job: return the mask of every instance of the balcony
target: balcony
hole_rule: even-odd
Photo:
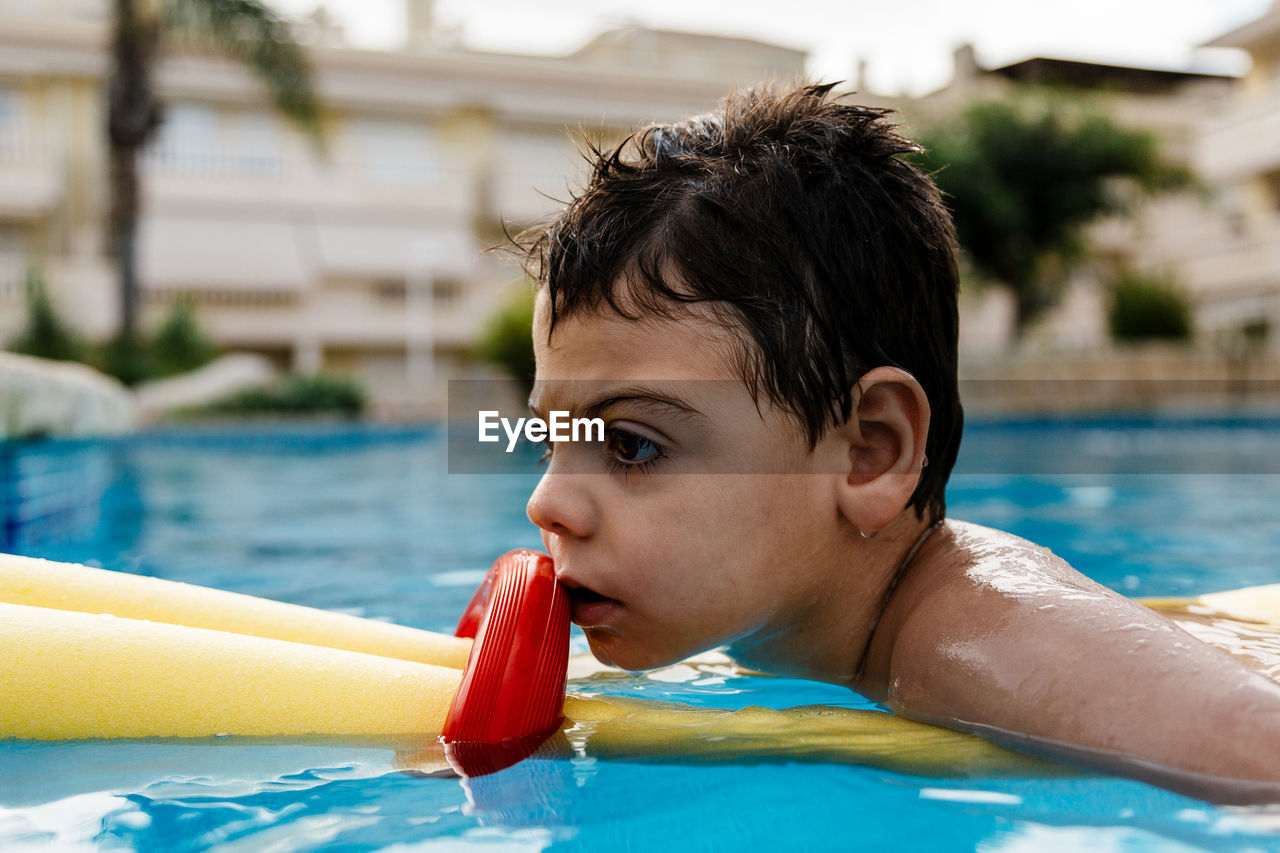
[[[1199,252],[1184,259],[1184,274],[1189,289],[1200,303],[1227,303],[1251,299],[1260,294],[1273,296],[1280,292],[1280,216],[1274,216],[1267,222],[1252,228],[1245,234],[1229,241],[1210,241],[1202,245]]]
[[[470,346],[493,307],[493,289],[473,281],[444,292],[406,294],[404,287],[392,287],[389,281],[386,286],[328,288],[304,292],[201,288],[184,291],[194,297],[200,323],[222,346],[277,349],[288,349],[301,340],[315,341],[325,347],[385,350],[403,350],[430,340],[438,349]],[[167,313],[172,296],[157,290],[149,290],[146,321],[153,326]]]
[[[162,207],[210,204],[295,213],[335,210],[349,212],[366,208],[414,211],[469,221],[473,201],[466,174],[439,161],[421,162],[374,161],[358,153],[340,150],[324,158],[310,151],[301,140],[275,148],[245,151],[204,145],[185,145],[162,141],[144,153],[143,164],[147,196]]]
[[[19,124],[15,125],[0,125],[0,218],[29,220],[42,218],[52,213],[65,196],[66,186],[63,148],[45,135]]]
[[[366,346],[397,349],[430,340],[437,347],[453,348],[471,345],[492,308],[492,292],[476,281],[469,283],[449,292],[380,292],[376,290],[323,290],[312,295],[305,313],[309,330],[316,338],[331,346]]]
[[[1207,120],[1202,129],[1195,156],[1196,166],[1205,178],[1215,181],[1234,181],[1280,168],[1280,88],[1275,88],[1262,96],[1244,98],[1226,111]]]

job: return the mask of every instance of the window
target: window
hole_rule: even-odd
[[[237,115],[234,160],[237,173],[252,175],[276,175],[284,171],[283,140],[279,131],[279,123],[275,116],[264,112],[243,112]]]
[[[7,87],[0,87],[0,131],[8,129],[16,124],[18,116],[18,93],[15,89]]]
[[[407,120],[373,119],[362,118],[352,122],[351,133],[357,158],[364,174],[376,183],[421,185],[437,182],[439,160],[429,128],[424,124]]]
[[[23,146],[19,136],[19,93],[14,89],[0,86],[0,161],[19,159],[23,152]]]
[[[216,114],[212,106],[198,103],[174,103],[166,107],[157,144],[150,157],[161,165],[181,172],[212,173],[217,170],[216,151]]]
[[[386,279],[376,281],[374,291],[379,301],[389,303],[403,303],[406,299],[406,286],[404,280]]]
[[[166,107],[157,144],[147,154],[148,162],[164,170],[206,177],[253,178],[282,176],[286,165],[285,139],[278,119],[273,114],[259,110],[241,111],[219,111],[212,103],[180,102]]]
[[[462,282],[455,279],[442,278],[434,280],[432,284],[432,298],[434,303],[440,306],[451,306],[459,301],[463,291]]]
[[[10,256],[24,254],[27,247],[27,233],[25,228],[14,224],[0,223],[0,255]]]
[[[566,200],[572,188],[580,188],[584,182],[586,163],[576,152],[572,140],[559,129],[548,128],[544,130],[522,129],[507,129],[500,135],[497,142],[494,201],[501,216],[519,220],[547,214],[561,206],[559,200]]]
[[[1280,210],[1280,169],[1274,169],[1264,173],[1261,177],[1269,194],[1271,203],[1273,208]]]

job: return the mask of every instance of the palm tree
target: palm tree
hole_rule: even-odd
[[[161,125],[163,111],[153,85],[154,65],[167,38],[181,40],[245,63],[265,84],[276,108],[319,143],[321,136],[320,111],[310,68],[301,47],[292,38],[287,23],[257,0],[115,0],[108,88],[108,126],[111,200],[108,225],[109,243],[118,278],[121,320],[115,355],[123,380],[139,380],[137,363],[138,287],[136,264],[136,236],[140,207],[138,156]]]

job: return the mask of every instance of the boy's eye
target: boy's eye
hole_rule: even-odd
[[[628,465],[638,465],[653,460],[662,454],[662,448],[654,442],[638,434],[617,428],[613,428],[606,433],[606,444],[612,455],[619,461]]]

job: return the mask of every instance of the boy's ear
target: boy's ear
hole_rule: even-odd
[[[849,419],[827,437],[839,443],[832,451],[840,454],[841,473],[835,485],[840,512],[862,533],[870,535],[886,526],[902,512],[917,486],[926,462],[925,450],[930,421],[930,408],[927,397],[918,381],[906,370],[882,365],[861,376],[853,391],[853,406]]]

